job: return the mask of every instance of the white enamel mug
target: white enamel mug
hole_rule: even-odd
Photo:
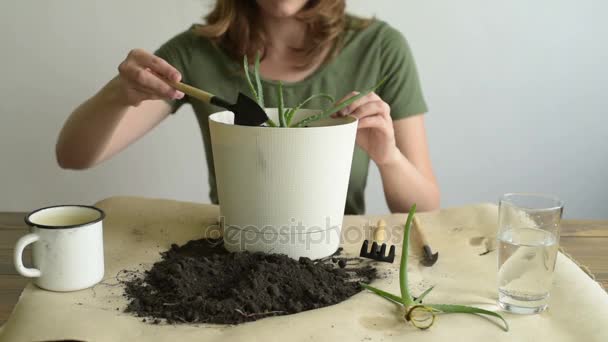
[[[15,246],[14,255],[14,264],[18,273],[25,277],[35,278],[34,283],[41,288],[53,291],[74,291],[88,288],[100,282],[104,274],[103,232],[102,225],[105,213],[96,207],[79,205],[64,205],[39,209],[27,215],[25,221],[30,227],[30,233],[20,238]],[[22,256],[25,247],[32,243],[32,260],[35,268],[27,268],[23,265]]]

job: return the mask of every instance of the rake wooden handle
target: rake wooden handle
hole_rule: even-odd
[[[214,95],[205,91],[183,83],[179,82],[174,82],[168,81],[168,84],[174,88],[192,97],[200,100],[206,103],[210,103],[211,99]]]
[[[386,222],[382,219],[381,219],[377,222],[377,226],[374,232],[374,238],[373,236],[374,241],[378,242],[379,243],[384,243],[386,232],[385,234]]]

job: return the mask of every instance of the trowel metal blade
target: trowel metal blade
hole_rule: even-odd
[[[257,102],[245,95],[241,93],[239,93],[237,100],[235,104],[231,106],[231,110],[235,115],[234,124],[238,125],[251,126],[259,126],[264,123],[269,119],[264,109],[259,106]]]

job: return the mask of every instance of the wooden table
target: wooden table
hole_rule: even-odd
[[[596,279],[604,288],[608,290],[608,220],[602,221],[578,220],[564,220],[562,224],[561,247],[581,265],[586,265],[591,273],[595,275]],[[24,213],[14,213],[0,212],[0,326],[7,320],[23,289],[29,280],[18,275],[14,269],[12,259],[13,249],[17,239],[28,231],[23,221]],[[24,255],[24,261],[28,266],[31,256],[29,247]]]

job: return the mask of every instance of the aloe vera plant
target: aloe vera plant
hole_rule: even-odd
[[[372,87],[340,103],[336,103],[334,98],[330,95],[322,93],[312,95],[292,108],[285,108],[285,104],[283,100],[283,95],[282,82],[278,82],[277,96],[278,100],[278,110],[279,122],[278,126],[271,118],[266,123],[271,127],[305,127],[314,122],[326,118],[339,111],[361,98],[374,91],[384,83],[385,79],[383,79]],[[263,90],[259,73],[260,55],[258,51],[254,64],[253,73],[253,81],[252,79],[249,65],[246,54],[244,57],[243,66],[249,88],[257,103],[264,109],[264,97]],[[292,120],[296,112],[311,101],[317,98],[321,98],[327,100],[332,105],[327,108],[323,109],[320,113],[310,116],[292,124]]]
[[[463,313],[492,316],[500,319],[503,324],[501,328],[507,332],[509,328],[507,321],[499,314],[495,312],[474,307],[462,305],[448,304],[422,304],[423,298],[431,292],[434,287],[431,287],[424,291],[418,298],[414,299],[409,291],[407,270],[410,228],[416,207],[414,204],[409,212],[405,225],[399,273],[400,296],[384,291],[364,283],[359,283],[362,287],[383,298],[392,302],[401,307],[404,319],[420,329],[428,329],[435,323],[436,314]]]

